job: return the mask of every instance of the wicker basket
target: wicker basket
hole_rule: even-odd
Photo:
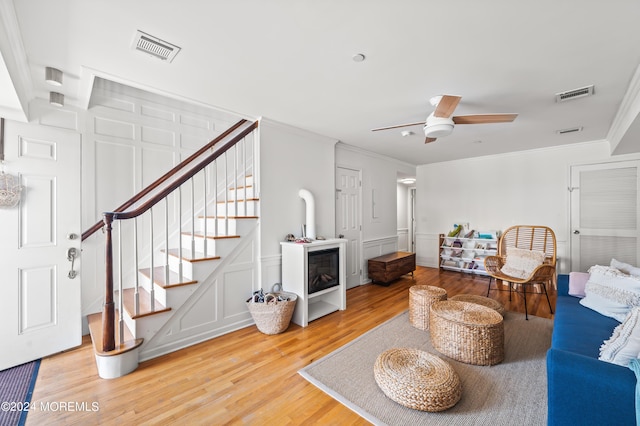
[[[251,299],[247,300],[247,306],[258,329],[261,333],[272,335],[284,332],[289,326],[297,300],[297,295],[289,292],[279,292],[275,293],[267,293],[264,303],[256,303]],[[277,301],[278,296],[285,296],[290,299],[287,301]]]
[[[431,307],[430,326],[431,340],[434,348],[443,354],[461,362],[477,365],[494,365],[504,361],[504,326],[502,316],[493,309],[473,303],[451,300],[434,303]]]
[[[432,412],[442,411],[452,407],[460,400],[462,391],[461,382],[458,375],[447,362],[436,356],[420,350],[409,348],[394,348],[381,353],[374,364],[374,375],[376,382],[385,395],[396,402],[406,407],[418,410]]]
[[[409,291],[410,295],[409,304],[409,320],[411,325],[422,330],[429,330],[429,322],[430,308],[433,303],[438,301],[447,300],[447,295],[446,290],[438,287],[425,285],[415,285],[410,287]]]

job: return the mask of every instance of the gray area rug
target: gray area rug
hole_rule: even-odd
[[[344,346],[299,371],[303,377],[372,423],[379,425],[547,425],[546,351],[550,346],[553,321],[532,316],[526,322],[523,314],[507,312],[504,322],[505,334],[505,361],[495,366],[477,366],[460,363],[437,352],[431,345],[429,333],[412,327],[406,312],[373,329]],[[393,347],[404,347],[420,349],[439,356],[450,363],[462,380],[462,397],[455,407],[443,412],[429,413],[406,408],[386,397],[376,384],[373,373],[373,368],[376,358],[382,352]]]

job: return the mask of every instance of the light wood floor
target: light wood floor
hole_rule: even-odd
[[[104,380],[98,377],[90,342],[87,338],[79,348],[47,358],[42,361],[32,400],[35,404],[47,403],[85,403],[86,411],[57,410],[48,412],[30,411],[27,417],[27,425],[56,424],[255,424],[283,425],[290,424],[368,424],[363,419],[303,379],[297,371],[385,321],[408,309],[408,288],[416,284],[439,286],[446,289],[449,296],[461,293],[486,295],[488,278],[418,267],[413,280],[409,274],[387,287],[368,284],[347,291],[347,309],[313,321],[304,329],[292,323],[286,333],[270,336],[262,334],[252,326],[177,352],[142,363],[134,373],[118,379]],[[497,291],[493,283],[491,297],[502,302],[508,310],[524,312],[521,296],[515,295],[510,303],[508,291]],[[542,317],[552,318],[544,295],[534,295],[527,298],[529,313]],[[551,303],[555,306],[556,292],[550,289]]]

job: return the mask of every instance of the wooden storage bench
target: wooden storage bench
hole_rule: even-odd
[[[374,282],[381,283],[387,285],[392,281],[405,274],[411,273],[413,278],[413,272],[416,268],[415,253],[403,252],[395,252],[376,257],[368,260],[368,277]]]

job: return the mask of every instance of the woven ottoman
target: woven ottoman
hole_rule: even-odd
[[[448,299],[453,300],[475,303],[484,306],[488,307],[497,311],[500,315],[504,317],[505,311],[503,305],[499,302],[493,299],[486,297],[478,295],[464,294],[459,294]]]
[[[504,330],[503,317],[493,309],[474,303],[452,300],[447,300],[434,303],[431,307],[430,324],[431,341],[434,348],[444,355],[464,363],[479,365],[493,365],[504,361]]]
[[[409,348],[394,348],[381,353],[378,357],[374,366],[374,374],[376,382],[385,395],[394,401],[406,407],[418,410],[432,412],[442,411],[452,407],[460,400],[462,391],[460,379],[449,363],[434,355],[420,350]]]
[[[410,296],[409,301],[409,320],[411,325],[422,330],[429,330],[429,324],[430,306],[437,301],[447,300],[447,295],[446,290],[438,287],[423,285],[415,285],[410,287],[409,292]]]

